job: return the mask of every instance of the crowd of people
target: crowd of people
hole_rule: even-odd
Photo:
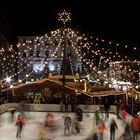
[[[116,121],[116,119],[118,119],[122,122],[125,127],[123,135],[120,137],[124,140],[139,140],[140,138],[140,114],[139,112],[134,114],[130,122],[128,122],[127,118],[128,114],[127,110],[127,106],[121,99],[117,99],[113,102],[116,107],[116,118],[112,118],[110,119],[110,106],[111,106],[109,101],[106,97],[102,105],[98,107],[93,111],[94,113],[94,119],[96,123],[95,127],[97,131],[94,131],[93,135],[92,136],[92,140],[103,140],[104,138],[104,132],[108,129],[110,129],[110,140],[115,140],[116,131],[118,131],[118,125]],[[65,107],[65,111],[62,113],[66,114],[63,116],[64,122],[64,136],[70,136],[73,134],[77,134],[81,133],[81,122],[83,121],[83,117],[84,111],[77,105],[72,109],[74,110],[69,109],[69,104],[67,103]],[[52,139],[49,135],[48,131],[52,131],[56,128],[54,124],[54,118],[53,113],[48,112],[45,117],[43,127],[40,129],[39,140],[52,140]],[[18,139],[22,137],[22,131],[25,126],[26,126],[27,122],[27,120],[22,111],[21,113],[17,115],[15,120],[15,115],[16,109],[12,109],[8,111],[12,112],[11,113],[11,121],[15,121],[15,124],[17,128],[16,137]],[[71,112],[75,112],[75,117],[72,118],[70,114]],[[108,121],[109,119],[110,121],[109,125],[107,127],[106,125],[106,121]],[[66,99],[69,101],[69,98]],[[89,140],[89,138],[86,139]]]
[[[104,134],[107,129],[109,129],[110,134],[110,140],[116,140],[116,131],[118,131],[118,125],[116,119],[119,119],[125,127],[124,132],[121,136],[121,140],[139,140],[140,138],[140,120],[138,116],[138,115],[135,114],[132,118],[130,122],[126,119],[128,114],[127,113],[125,109],[125,105],[121,103],[120,105],[119,103],[119,110],[117,113],[118,107],[116,107],[116,118],[110,118],[109,115],[109,108],[110,108],[107,102],[107,100],[103,107],[99,107],[95,110],[93,114],[94,114],[93,120],[97,123],[92,127],[95,128],[91,136],[84,140],[104,140]],[[75,114],[73,118],[70,113],[71,112],[64,112],[63,121],[64,119],[64,136],[69,136],[79,134],[81,133],[81,129],[82,129],[81,123],[83,120],[84,111],[79,107],[78,106],[75,110]],[[38,140],[53,140],[53,136],[49,134],[54,130],[58,129],[55,125],[54,120],[56,119],[55,118],[52,112],[47,112],[45,116],[44,117],[44,121],[41,123],[43,124],[39,131]],[[19,139],[22,137],[22,132],[24,128],[28,123],[26,116],[21,112],[17,114],[14,113],[16,113],[16,109],[13,109],[9,110],[11,114],[11,121],[16,122],[14,123],[17,128],[17,130],[15,134],[16,138]],[[109,121],[109,123],[107,126],[106,122]]]

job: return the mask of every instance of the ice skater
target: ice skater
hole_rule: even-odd
[[[23,127],[25,124],[24,119],[20,116],[22,115],[18,115],[17,119],[16,120],[17,131],[16,136],[17,139],[22,137],[21,136],[21,135]]]
[[[113,119],[112,119],[109,126],[110,126],[110,140],[115,140],[115,134],[117,128],[118,130],[118,127],[115,120]]]
[[[64,116],[64,135],[70,135],[72,133],[70,131],[72,123],[72,120],[68,113]]]
[[[98,138],[99,140],[103,140],[103,136],[106,129],[106,127],[103,121],[101,120],[100,119],[98,126],[97,126],[99,133],[99,137]]]

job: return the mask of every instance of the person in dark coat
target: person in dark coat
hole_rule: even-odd
[[[70,135],[71,134],[70,130],[72,125],[72,120],[68,113],[67,114],[63,116],[64,120],[64,135]]]
[[[131,130],[130,124],[127,122],[126,124],[125,122],[125,127],[124,132],[120,138],[123,138],[123,140],[133,140]]]
[[[69,97],[67,95],[65,98],[65,111],[68,112],[69,101]]]
[[[109,113],[110,105],[107,98],[106,98],[104,102],[104,106],[105,116],[106,119],[109,118]]]
[[[76,113],[77,121],[81,122],[83,119],[83,110],[79,107],[78,107],[75,112]]]
[[[116,115],[119,120],[120,118],[120,109],[121,101],[118,99],[116,99],[114,103],[116,106]]]
[[[118,130],[118,127],[114,119],[112,119],[110,123],[110,140],[115,140],[115,134],[117,128]]]
[[[15,119],[15,114],[16,110],[17,109],[13,108],[11,110],[10,108],[11,117],[11,121],[12,123]]]

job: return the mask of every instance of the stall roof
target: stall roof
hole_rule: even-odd
[[[62,83],[63,82],[54,80],[47,78],[45,78],[37,81],[36,81],[24,84],[17,85],[12,88],[4,89],[0,92],[12,91],[11,92],[15,95],[25,92],[32,91],[36,91],[46,88],[51,88],[53,91],[54,89],[58,91],[62,90]],[[66,82],[65,87],[65,89],[67,93],[71,93],[84,94],[90,97],[106,96],[113,95],[122,95],[127,93],[123,92],[117,91],[113,89],[109,89],[109,88],[105,90],[105,88],[101,88],[103,89],[101,90],[94,90],[96,91],[91,90],[91,89],[96,88],[100,88],[102,87],[93,87],[91,88],[91,85],[90,87],[86,86],[86,83],[82,82],[83,83],[79,82]]]

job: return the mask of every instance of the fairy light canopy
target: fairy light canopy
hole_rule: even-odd
[[[75,54],[76,58],[78,58],[77,60],[83,60],[82,61],[83,67],[87,74],[91,72],[92,71],[103,72],[98,74],[108,75],[105,72],[109,70],[109,65],[114,62],[116,66],[116,61],[121,61],[122,64],[120,66],[118,71],[121,73],[124,73],[124,70],[128,72],[124,79],[124,80],[129,78],[138,83],[140,82],[140,78],[135,79],[135,77],[140,77],[139,70],[140,65],[138,60],[133,60],[137,55],[134,56],[133,54],[138,54],[139,50],[140,49],[136,46],[135,45],[132,49],[132,45],[130,44],[126,44],[109,40],[107,40],[104,38],[95,37],[94,35],[89,38],[86,37],[85,34],[81,34],[77,31],[73,30],[69,28],[65,28],[67,23],[72,20],[71,19],[71,13],[70,13],[65,10],[57,14],[59,15],[58,21],[62,22],[64,26],[64,28],[53,30],[50,34],[46,34],[43,36],[38,36],[34,38],[31,37],[23,39],[23,41],[18,43],[17,46],[18,49],[23,48],[24,51],[17,52],[13,53],[12,50],[8,50],[12,52],[11,54],[7,53],[7,56],[4,56],[6,50],[4,48],[0,48],[0,58],[2,73],[1,75],[6,76],[5,72],[10,73],[9,77],[10,75],[11,77],[11,71],[13,67],[14,70],[15,66],[14,64],[11,60],[15,58],[15,60],[18,59],[18,68],[19,70],[21,66],[21,70],[20,70],[12,76],[12,79],[16,74],[20,75],[23,71],[25,78],[22,79],[18,78],[23,81],[23,79],[28,78],[36,71],[36,76],[40,72],[44,70],[44,77],[47,72],[47,67],[50,66],[49,63],[49,59],[53,60],[55,61],[58,57],[62,58],[63,53],[61,47],[64,40],[64,35],[65,35],[67,43],[67,49],[70,55]],[[35,55],[36,57],[37,52],[39,52],[38,59],[42,59],[41,63],[38,64],[38,62],[33,66],[35,66],[33,70],[28,73],[25,73],[24,70],[29,68],[29,62],[27,65],[23,65],[28,62],[26,56],[24,59],[23,54],[27,55],[29,60],[34,60]],[[137,66],[130,67],[130,65],[128,62],[128,65],[124,65],[125,60],[126,61],[127,61],[133,64],[135,62]],[[61,64],[57,65],[60,71],[61,65]],[[51,69],[54,70],[54,66],[53,64],[53,68],[51,64]],[[74,59],[76,60],[74,57],[71,57],[71,60]],[[122,50],[125,50],[125,55]],[[43,51],[43,54],[39,53]],[[10,64],[12,68],[9,68]],[[112,72],[113,70],[117,71],[112,68]],[[72,61],[71,62],[71,67],[72,65]],[[82,48],[82,52],[81,54],[81,50]],[[7,62],[7,66],[6,64],[5,62]],[[138,69],[134,69],[134,68],[138,68]],[[28,77],[25,75],[29,75]],[[47,55],[45,54],[48,53]],[[48,58],[45,57],[47,56]]]

